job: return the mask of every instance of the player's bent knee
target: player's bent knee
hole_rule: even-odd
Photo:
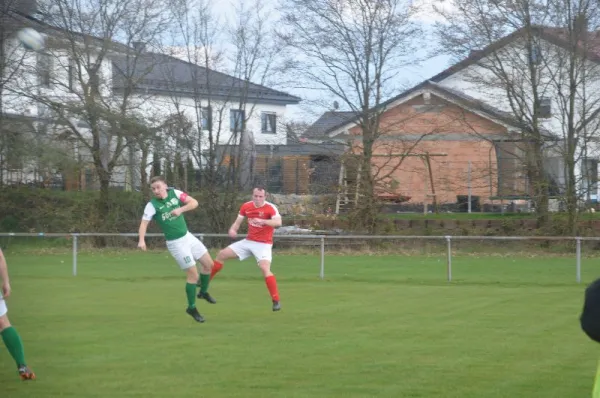
[[[186,269],[186,272],[189,277],[196,276],[198,276],[198,271],[195,265]]]
[[[225,248],[220,251],[217,256],[216,260],[220,262],[226,261],[226,260],[238,257],[236,253],[230,248]]]
[[[208,253],[206,253],[199,259],[196,261],[200,262],[202,270],[205,271],[210,271],[213,267],[214,263],[213,260]]]
[[[0,317],[0,331],[1,331],[11,326],[10,322],[7,315],[5,314],[1,316]]]
[[[264,275],[264,276],[268,276],[271,274],[272,274],[270,269],[271,267],[271,266],[270,262],[264,262],[262,261],[258,263],[259,268],[260,268]]]

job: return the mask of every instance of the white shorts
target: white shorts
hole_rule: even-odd
[[[270,244],[244,239],[234,243],[229,246],[238,257],[239,257],[240,261],[245,259],[253,255],[257,262],[263,260],[272,261],[272,244]]]
[[[5,301],[2,297],[2,295],[0,292],[0,316],[2,316],[6,314],[7,312],[7,307]]]
[[[166,242],[167,248],[182,270],[184,270],[196,265],[196,260],[199,260],[207,251],[207,250],[203,243],[189,232],[184,237]]]

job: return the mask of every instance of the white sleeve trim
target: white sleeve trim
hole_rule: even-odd
[[[271,202],[267,202],[275,211],[275,215],[274,213],[273,218],[276,217],[281,217],[281,216],[279,212],[277,207],[272,203]]]
[[[154,207],[151,202],[148,202],[144,209],[144,213],[142,217],[142,220],[149,221],[151,221],[153,217],[156,213],[156,209]]]

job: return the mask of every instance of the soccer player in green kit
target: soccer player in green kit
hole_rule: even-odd
[[[213,304],[217,302],[207,293],[213,261],[205,246],[189,232],[182,213],[198,208],[198,202],[193,198],[185,193],[175,189],[169,189],[164,177],[156,176],[151,179],[151,188],[154,198],[146,205],[139,229],[139,240],[138,247],[146,251],[145,236],[149,222],[153,219],[165,235],[167,248],[182,270],[187,272],[187,281],[185,289],[188,305],[186,312],[198,322],[204,322],[204,318],[198,311],[196,307],[196,290],[197,282],[200,281],[200,297]],[[200,278],[196,266],[197,260],[201,265]]]
[[[21,380],[32,380],[36,378],[35,374],[27,366],[25,362],[24,347],[20,335],[11,324],[7,315],[7,307],[4,299],[9,297],[11,293],[7,264],[2,250],[0,250],[0,278],[1,282],[0,289],[0,335],[6,347],[16,363]]]

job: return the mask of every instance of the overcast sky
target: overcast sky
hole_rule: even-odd
[[[450,66],[450,59],[444,55],[426,60],[419,65],[406,69],[402,76],[399,76],[399,85],[405,88],[409,88],[435,75]],[[271,87],[277,89],[281,89],[291,94],[307,99],[304,104],[288,106],[287,117],[290,119],[312,123],[321,114],[329,109],[322,105],[320,106],[311,105],[311,99],[317,99],[318,95],[308,90],[288,87]],[[213,10],[219,14],[220,18],[227,18],[234,14],[237,1],[221,0],[213,3]],[[418,0],[423,2],[422,7],[425,10],[419,18],[427,26],[435,20],[433,13],[426,11],[431,9],[431,2],[442,3],[440,0]],[[268,7],[276,7],[279,0],[263,0],[263,4]],[[426,48],[423,53],[417,56],[425,56]]]

